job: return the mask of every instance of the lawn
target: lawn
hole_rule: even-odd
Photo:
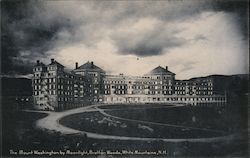
[[[145,105],[128,106],[124,106],[123,109],[121,105],[112,105],[108,106],[99,107],[103,110],[108,114],[113,116],[105,115],[99,112],[92,112],[69,115],[60,120],[60,123],[68,127],[79,130],[89,132],[109,135],[122,136],[150,138],[205,138],[221,136],[227,134],[225,127],[220,126],[214,123],[220,119],[220,113],[215,110],[211,108],[204,108],[203,110],[191,107],[168,107],[160,105]],[[115,117],[120,117],[120,119]]]
[[[230,156],[228,157],[237,156],[243,156],[247,154],[247,149],[245,148],[247,143],[246,139],[236,140],[232,142],[228,141],[224,142],[205,143],[190,143],[186,142],[180,143],[168,143],[161,141],[130,141],[108,140],[104,140],[85,138],[80,135],[62,135],[61,133],[52,131],[46,131],[38,129],[34,126],[36,120],[44,117],[48,114],[43,114],[19,111],[12,111],[5,108],[2,116],[3,128],[2,132],[3,136],[2,145],[3,156],[13,157],[9,155],[9,149],[18,150],[33,150],[37,149],[49,151],[52,150],[58,151],[59,150],[67,150],[69,149],[73,151],[84,150],[84,151],[93,150],[93,151],[100,150],[104,151],[109,150],[113,151],[116,150],[125,150],[129,151],[142,150],[154,151],[161,150],[167,150],[167,156],[171,156],[175,155],[182,156]],[[97,130],[103,129],[106,133],[121,133],[125,134],[129,133],[134,136],[156,137],[157,131],[164,131],[167,129],[161,129],[157,126],[152,126],[136,123],[123,122],[122,120],[116,120],[111,118],[112,121],[105,120],[103,115],[99,113],[90,112],[83,115],[76,116],[72,115],[76,118],[67,121],[75,125],[80,124],[82,129],[92,130],[98,132]],[[158,109],[151,109],[153,114],[158,111],[158,115],[152,114],[154,116],[141,117],[145,110],[131,109],[136,107],[126,106],[128,108],[124,111],[117,109],[123,107],[119,105],[116,110],[106,111],[109,114],[131,118],[137,117],[142,120],[149,118],[153,118],[158,121],[168,122],[166,121],[174,117],[164,112],[168,108]],[[231,124],[232,131],[241,131],[242,129],[246,129],[244,121],[244,110],[237,110],[219,109],[221,115],[217,116],[227,121],[226,125]],[[212,118],[214,117],[208,109],[205,109],[206,112],[199,114],[205,118],[208,117]],[[189,118],[189,115],[184,113],[177,113],[176,115],[177,121],[180,118]],[[132,129],[128,131],[124,129],[127,127],[135,127],[134,133],[128,132]],[[126,115],[124,112],[131,113],[135,110],[134,115]],[[193,111],[198,117],[197,113],[201,110],[193,109],[198,111]],[[165,133],[159,132],[161,135],[157,137],[163,137]],[[166,115],[162,116],[159,115],[160,112]],[[149,109],[144,112],[149,113]],[[151,128],[154,130],[152,135]],[[116,128],[114,128],[114,124],[116,124]],[[94,126],[96,123],[97,127]]]

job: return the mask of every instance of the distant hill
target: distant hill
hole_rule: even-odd
[[[248,93],[248,81],[249,75],[247,74],[240,74],[236,75],[212,75],[204,77],[197,77],[200,78],[212,78],[214,82],[214,91],[219,93],[223,93],[226,92],[231,96],[240,95],[244,95]],[[198,78],[193,78],[189,80],[196,79]]]
[[[5,77],[1,77],[2,93],[1,95],[4,96],[32,96],[32,83],[31,79],[23,78],[17,78]]]

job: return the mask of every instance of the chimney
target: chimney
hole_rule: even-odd
[[[38,61],[37,59],[37,66],[40,62],[39,59]]]
[[[78,62],[76,62],[75,65],[75,69],[79,68],[78,67]]]
[[[52,63],[55,61],[52,57],[51,62]]]
[[[168,66],[166,66],[166,71],[168,71]]]
[[[92,69],[94,64],[92,60],[91,62],[91,67]]]

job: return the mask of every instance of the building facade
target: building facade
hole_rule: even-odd
[[[104,82],[103,103],[166,103],[184,103],[194,105],[214,104],[215,103],[222,104],[226,104],[226,98],[224,95],[214,94],[213,87],[213,80],[210,78],[200,78],[189,80],[175,80],[175,74],[169,71],[167,66],[164,70],[164,68],[159,66],[143,76],[125,76],[121,74],[116,76],[112,75],[105,75]]]
[[[88,62],[78,67],[78,63],[76,63],[75,69],[72,71],[73,73],[84,77],[86,82],[85,83],[85,95],[88,96],[88,101],[91,102],[97,102],[101,101],[102,90],[103,86],[103,79],[105,76],[105,71],[100,68],[97,66],[92,62]]]
[[[126,104],[133,103],[182,103],[196,105],[211,103],[226,104],[226,96],[214,93],[213,80],[209,78],[199,78],[188,80],[175,80],[175,74],[168,70],[168,66],[164,68],[159,66],[143,76],[126,76],[122,74],[118,75],[107,75],[104,70],[97,66],[92,62],[88,62],[80,66],[76,63],[75,69],[71,71],[66,71],[63,65],[51,58],[51,64],[46,65],[37,60],[37,64],[33,67],[33,77],[32,81],[34,104],[37,109],[60,110],[71,108],[78,107],[95,103],[111,104],[116,103],[122,103]]]
[[[36,65],[33,69],[33,76],[32,80],[33,94],[35,108],[39,109],[52,110],[61,110],[76,107],[83,106],[86,101],[86,93],[85,89],[86,79],[84,76],[78,75],[71,72],[64,71],[64,66],[59,63],[53,59],[51,59],[51,63],[49,65],[45,65],[38,60]]]

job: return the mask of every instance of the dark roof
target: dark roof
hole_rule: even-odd
[[[95,63],[91,62],[88,61],[88,62],[82,65],[75,69],[76,70],[81,70],[82,69],[87,70],[100,71],[104,72],[104,70],[99,67],[93,64]]]
[[[175,74],[171,72],[166,69],[162,68],[164,67],[159,66],[157,67],[156,68],[152,70],[148,73],[145,75],[170,75],[168,74],[172,75],[176,75]]]
[[[61,67],[65,67],[63,65],[58,62],[54,60],[54,61],[49,64],[50,65],[56,65]]]
[[[46,65],[41,62],[38,63],[37,62],[35,66],[40,66],[44,67]]]

